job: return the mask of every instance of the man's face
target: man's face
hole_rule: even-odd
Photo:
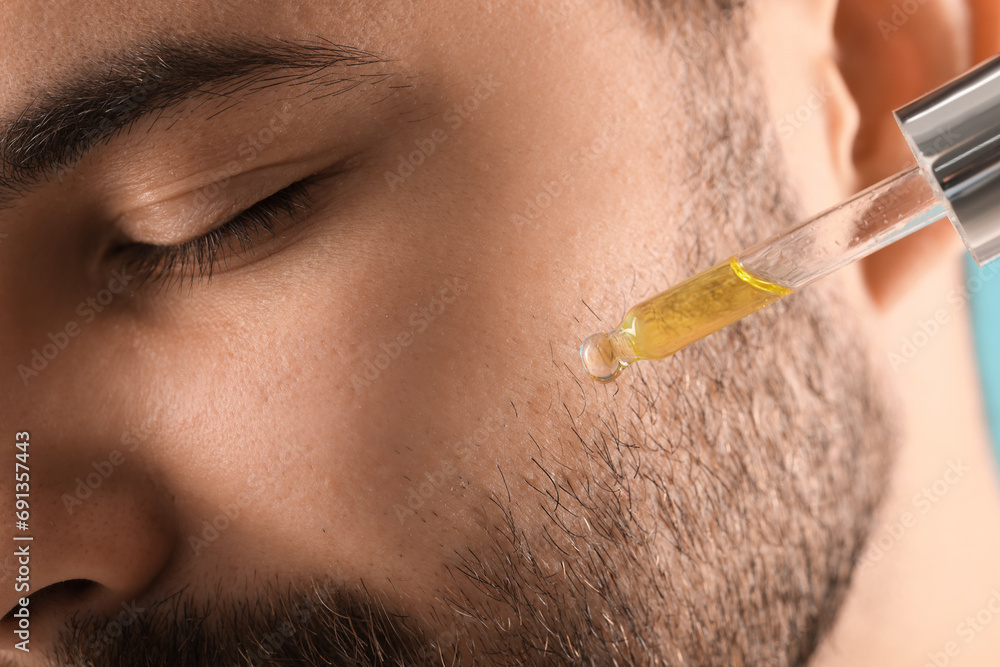
[[[846,307],[824,287],[793,298],[667,360],[631,368],[615,385],[597,385],[582,372],[576,347],[588,334],[614,328],[628,306],[790,223],[799,211],[781,173],[743,33],[748,17],[700,5],[669,10],[659,36],[619,2],[417,3],[67,3],[21,0],[6,4],[0,31],[0,116],[15,129],[2,142],[5,209],[0,214],[0,416],[11,459],[14,432],[30,431],[31,653],[9,652],[27,664],[56,647],[85,664],[181,664],[250,664],[286,660],[374,663],[673,662],[677,664],[786,664],[805,658],[832,619],[864,535],[884,463],[885,417]],[[7,555],[0,601],[15,610],[17,562]],[[5,650],[19,620],[3,619]],[[15,495],[3,481],[5,517]]]

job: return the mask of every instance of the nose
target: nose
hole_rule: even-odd
[[[52,647],[72,616],[110,622],[126,609],[139,609],[165,575],[179,544],[175,505],[161,481],[169,476],[152,442],[157,434],[140,428],[150,416],[147,383],[137,379],[134,367],[120,361],[131,348],[110,307],[89,326],[76,305],[85,297],[111,290],[94,290],[80,265],[79,236],[53,230],[49,249],[21,231],[4,242],[0,273],[0,616],[0,664],[34,665]],[[11,217],[12,229],[33,229],[32,224],[56,224],[59,214],[30,220]],[[112,304],[124,310],[128,304],[125,294],[116,295]],[[118,354],[100,341],[120,341]],[[14,645],[26,638],[25,652]],[[101,327],[115,330],[99,336]]]
[[[151,482],[137,443],[130,446],[112,438],[92,438],[59,424],[24,432],[5,429],[8,441],[2,468],[17,471],[1,484],[5,545],[0,571],[0,612],[5,613],[0,625],[0,656],[24,660],[30,656],[50,648],[71,616],[113,617],[125,609],[142,609],[141,599],[167,567],[176,542],[168,498]]]

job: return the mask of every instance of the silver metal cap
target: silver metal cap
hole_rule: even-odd
[[[950,218],[976,262],[981,266],[1000,256],[1000,56],[997,56],[935,91],[897,110],[895,117],[917,160],[941,199],[952,207]]]

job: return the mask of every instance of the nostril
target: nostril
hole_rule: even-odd
[[[92,590],[99,586],[96,582],[85,579],[72,579],[50,585],[32,593],[28,596],[29,602],[28,609],[31,618],[35,619],[55,613],[63,612],[68,609],[78,608]],[[0,622],[0,626],[7,626],[15,622],[14,615],[20,605],[16,605],[8,611]]]

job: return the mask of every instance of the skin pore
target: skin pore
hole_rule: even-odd
[[[264,662],[355,664],[804,664],[833,623],[885,486],[896,423],[876,364],[859,273],[847,271],[659,364],[638,365],[613,385],[595,385],[582,374],[575,346],[587,335],[612,326],[630,305],[843,196],[843,146],[852,131],[849,106],[826,103],[842,126],[832,143],[819,117],[795,137],[820,157],[792,177],[766,102],[780,96],[758,69],[776,70],[759,43],[775,7],[735,8],[691,0],[661,11],[649,26],[625,3],[387,3],[86,3],[86,9],[19,0],[1,18],[0,118],[39,108],[68,76],[153,64],[176,44],[194,45],[187,68],[236,44],[305,46],[321,61],[232,80],[221,94],[193,86],[184,99],[104,138],[0,212],[0,341],[3,432],[31,430],[33,487],[32,655],[1,645],[4,658],[34,666],[49,651],[70,664],[260,664]],[[148,248],[191,241],[261,200],[315,175],[305,195],[284,200],[274,236],[259,226],[187,255],[187,272],[142,280],[140,267],[168,265]],[[162,80],[137,76],[118,109],[154,99],[183,66],[174,57]],[[70,322],[82,329],[40,370],[31,361]],[[9,181],[30,163],[43,135],[31,135],[1,173]],[[840,83],[805,67],[788,75],[788,90]],[[17,605],[7,561],[0,597],[6,611]],[[822,63],[827,56],[802,34],[803,64]],[[195,259],[225,258],[208,280]],[[139,46],[140,60],[112,57]]]

